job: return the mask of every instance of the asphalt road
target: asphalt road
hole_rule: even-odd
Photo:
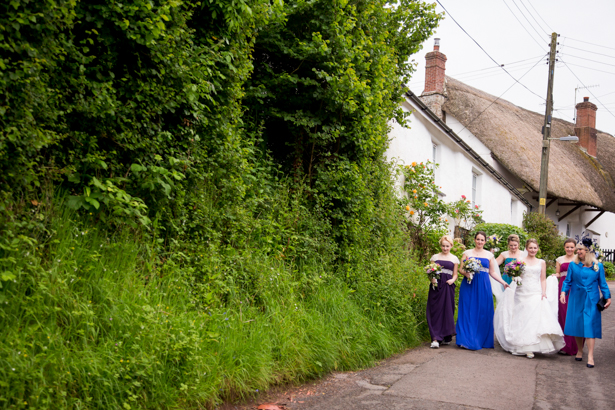
[[[336,373],[320,381],[285,392],[281,392],[272,401],[282,408],[300,410],[325,409],[329,410],[364,409],[511,409],[515,410],[536,409],[576,409],[611,410],[615,408],[615,306],[603,312],[603,339],[596,341],[595,361],[596,367],[592,369],[586,368],[586,360],[577,363],[571,356],[537,354],[534,360],[512,355],[502,350],[496,343],[496,349],[485,349],[475,352],[458,348],[453,344],[436,349],[422,346],[385,361],[375,367],[358,372]],[[615,293],[615,283],[610,283],[611,290]]]

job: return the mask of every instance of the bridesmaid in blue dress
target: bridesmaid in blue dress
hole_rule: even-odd
[[[462,260],[473,257],[481,261],[482,267],[481,272],[475,274],[471,282],[467,283],[467,273],[460,267],[459,272],[466,277],[461,283],[458,304],[458,318],[456,326],[456,345],[471,350],[479,350],[483,348],[494,348],[494,310],[493,295],[489,276],[507,288],[508,284],[495,273],[497,268],[493,253],[483,249],[487,235],[481,231],[475,234],[475,248],[465,251]]]
[[[588,348],[588,360],[587,367],[594,368],[594,354],[595,338],[601,338],[602,334],[601,319],[601,313],[597,307],[600,297],[600,291],[606,300],[605,309],[611,305],[611,295],[606,280],[603,265],[595,259],[593,244],[590,238],[584,238],[581,243],[577,244],[577,257],[569,264],[566,278],[563,283],[560,295],[561,304],[566,304],[566,294],[569,290],[568,305],[564,334],[568,336],[574,336],[578,347],[582,347],[584,341]],[[582,361],[583,348],[579,348],[575,360]]]

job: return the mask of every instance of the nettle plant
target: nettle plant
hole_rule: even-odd
[[[472,205],[471,201],[464,195],[456,201],[449,204],[450,209],[449,214],[455,219],[455,225],[468,230],[472,230],[475,225],[483,222],[482,215],[483,211],[481,210],[479,205]]]
[[[406,223],[411,242],[414,247],[420,254],[425,255],[430,251],[430,245],[442,235],[448,231],[448,223],[447,214],[449,209],[446,203],[439,198],[439,188],[436,184],[434,173],[437,165],[429,161],[425,163],[414,163],[401,168],[404,176],[403,190],[407,195],[407,204],[405,208],[407,214]]]

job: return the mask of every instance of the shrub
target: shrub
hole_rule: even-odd
[[[407,214],[406,224],[411,242],[419,257],[428,258],[430,253],[437,253],[439,249],[438,241],[447,231],[448,221],[446,217],[448,206],[439,198],[438,189],[435,183],[434,169],[436,165],[428,161],[426,164],[413,162],[412,164],[401,168],[404,178],[404,190],[407,196],[407,203],[405,207]]]
[[[611,279],[615,278],[615,266],[613,263],[609,262],[603,262],[604,270],[605,270],[605,274],[607,278]]]
[[[535,213],[524,213],[523,222],[523,227],[528,234],[528,237],[537,239],[540,249],[540,256],[548,262],[553,262],[556,258],[564,253],[563,246],[563,241],[561,236],[552,220],[545,216],[545,215],[534,212]]]
[[[497,258],[501,252],[508,250],[507,239],[510,234],[517,234],[520,239],[520,249],[525,249],[525,242],[528,238],[528,234],[521,228],[510,224],[492,223],[483,223],[475,226],[468,236],[468,247],[474,247],[474,237],[477,231],[483,231],[488,235],[496,235],[500,238],[499,249],[495,254]]]

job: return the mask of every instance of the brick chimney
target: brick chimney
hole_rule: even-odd
[[[575,135],[580,139],[578,143],[581,147],[581,149],[591,156],[596,158],[597,152],[597,132],[595,128],[597,106],[589,101],[589,97],[584,97],[584,101],[576,105],[577,112],[576,117]]]
[[[445,73],[446,56],[439,51],[440,39],[436,38],[434,41],[434,51],[426,54],[425,87],[420,99],[440,118],[445,119],[442,110],[442,106],[447,99]]]

